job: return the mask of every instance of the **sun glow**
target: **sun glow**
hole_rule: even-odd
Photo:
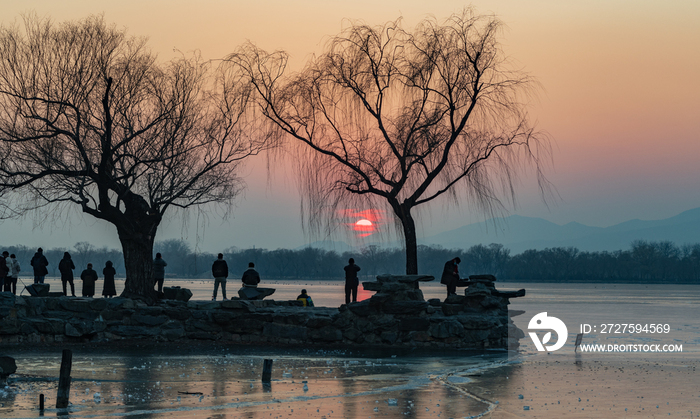
[[[363,238],[379,232],[384,218],[383,211],[374,209],[359,210],[351,209],[339,211],[339,216],[346,220],[346,225],[350,231],[354,232],[358,238]]]

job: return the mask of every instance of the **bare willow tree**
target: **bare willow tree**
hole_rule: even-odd
[[[243,186],[237,171],[244,159],[261,151],[267,144],[263,136],[258,136],[248,104],[252,90],[249,78],[230,66],[224,68],[201,61],[198,56],[183,57],[161,64],[147,48],[145,39],[128,36],[125,31],[106,24],[102,17],[91,17],[81,21],[58,24],[29,15],[21,25],[0,28],[0,184],[6,217],[38,209],[69,209],[76,206],[85,213],[114,225],[122,244],[127,278],[124,295],[153,298],[151,266],[154,237],[165,212],[172,207],[184,208],[211,203],[229,204]]]
[[[397,21],[378,28],[355,23],[330,41],[324,54],[312,60],[302,72],[289,76],[284,75],[288,57],[284,52],[267,53],[250,44],[228,57],[230,63],[246,68],[258,94],[257,98],[264,115],[299,147],[306,215],[311,221],[332,220],[340,209],[355,206],[389,204],[405,240],[407,274],[417,274],[417,247],[414,209],[446,194],[458,204],[462,197],[486,213],[500,213],[506,202],[514,203],[514,188],[522,168],[534,168],[541,186],[546,186],[541,162],[548,149],[547,136],[534,131],[528,121],[525,106],[534,84],[529,76],[510,67],[498,43],[502,25],[495,17],[478,15],[470,8],[441,22],[431,18],[420,23],[413,32],[405,31]]]

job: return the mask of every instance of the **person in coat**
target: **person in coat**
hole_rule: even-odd
[[[301,301],[303,306],[306,307],[314,307],[313,301],[309,295],[307,294],[307,290],[302,288],[301,293],[297,298],[297,301]]]
[[[116,271],[111,261],[107,261],[105,267],[103,270],[103,275],[104,279],[102,295],[108,298],[110,298],[116,295],[115,279]]]
[[[357,265],[355,263],[354,258],[350,258],[348,265],[344,267],[345,273],[345,303],[348,304],[351,302],[351,295],[352,297],[352,302],[356,302],[359,283],[358,275],[356,274],[362,269]]]
[[[255,266],[253,262],[248,263],[249,268],[243,273],[242,280],[243,286],[252,287],[256,287],[260,282],[260,276],[258,272],[254,268]]]
[[[59,263],[58,268],[61,274],[61,279],[63,291],[64,296],[67,296],[67,284],[70,284],[71,291],[71,295],[75,298],[74,276],[73,271],[76,268],[69,252],[64,252],[64,256]]]
[[[16,295],[16,289],[19,273],[21,269],[20,265],[16,258],[16,254],[10,254],[10,265],[9,267],[10,271],[9,275],[5,280],[9,279],[11,286],[11,292]]]
[[[162,258],[161,253],[157,253],[155,258],[153,262],[153,273],[154,285],[158,284],[157,285],[157,289],[158,293],[162,293],[164,281],[165,273],[165,268],[167,264]]]
[[[34,272],[34,283],[44,283],[45,276],[48,274],[47,266],[50,264],[43,254],[43,248],[38,248],[30,263],[33,268]]]
[[[82,293],[83,297],[93,297],[95,293],[95,283],[98,279],[97,272],[93,269],[93,265],[89,262],[86,269],[81,273],[81,278],[83,282],[83,286]]]
[[[0,260],[0,291],[6,291],[6,289],[10,283],[9,277],[10,273],[10,265],[8,264],[9,254],[7,251],[3,251]]]
[[[461,261],[459,257],[455,257],[454,259],[450,260],[445,263],[441,279],[441,283],[446,285],[447,289],[447,294],[448,298],[451,295],[456,294],[456,288],[457,284],[460,279],[458,269],[458,265]]]
[[[216,301],[219,286],[220,284],[222,293],[223,300],[227,300],[226,293],[226,281],[228,274],[228,267],[226,262],[223,258],[223,254],[219,253],[216,260],[213,262],[212,269],[212,274],[215,280],[212,301]]]

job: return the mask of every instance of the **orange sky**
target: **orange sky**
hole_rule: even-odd
[[[502,39],[507,55],[542,84],[542,92],[530,111],[539,128],[548,131],[554,140],[554,167],[548,174],[563,200],[547,208],[534,193],[534,179],[525,179],[519,196],[521,205],[511,213],[544,218],[560,224],[572,221],[598,226],[606,226],[633,218],[650,219],[665,218],[700,205],[700,32],[700,2],[684,0],[656,1],[628,0],[604,0],[572,2],[540,1],[477,1],[473,3],[479,12],[494,12],[508,25]],[[298,67],[313,53],[321,50],[325,37],[338,33],[347,19],[359,19],[374,25],[402,16],[408,28],[429,13],[441,18],[461,9],[466,3],[454,1],[381,0],[345,2],[330,0],[261,1],[201,0],[139,0],[104,1],[4,0],[1,7],[3,25],[18,19],[20,13],[32,10],[59,21],[103,12],[107,21],[128,28],[130,34],[147,36],[151,47],[165,60],[173,56],[175,49],[187,52],[199,48],[205,58],[220,58],[248,39],[267,49],[284,49],[292,54],[292,65]],[[212,214],[204,235],[205,249],[233,246],[294,247],[315,239],[302,237],[299,226],[299,203],[293,183],[282,172],[267,183],[263,159],[248,165],[248,190],[235,209],[233,218],[223,223]],[[446,209],[438,203],[431,207],[433,217],[423,217],[423,234],[429,235],[482,219],[465,204],[460,210]],[[162,229],[160,239],[174,237],[192,240],[196,232],[183,229],[176,218]],[[76,228],[73,242],[85,240]],[[0,233],[10,228],[5,221],[0,227]],[[31,222],[24,222],[23,231],[31,227]]]

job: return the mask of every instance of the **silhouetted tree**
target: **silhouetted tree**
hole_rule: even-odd
[[[151,264],[156,231],[166,211],[172,207],[185,208],[208,203],[229,203],[237,194],[241,185],[236,173],[241,161],[265,148],[264,138],[257,136],[253,124],[257,119],[249,115],[250,80],[230,65],[223,69],[200,61],[199,57],[179,58],[161,65],[147,49],[145,39],[126,36],[125,31],[107,25],[100,16],[60,24],[30,16],[24,18],[24,26],[0,27],[0,193],[4,194],[5,216],[20,214],[52,204],[54,208],[76,206],[85,213],[115,225],[122,246],[127,279],[125,295],[152,298]]]
[[[282,134],[296,141],[307,225],[318,232],[324,224],[330,231],[340,209],[387,206],[393,211],[405,241],[406,274],[418,273],[415,208],[446,195],[457,205],[462,194],[475,206],[487,213],[500,213],[503,208],[502,197],[513,199],[517,174],[525,162],[532,163],[543,187],[547,183],[542,176],[539,154],[548,150],[545,136],[534,131],[528,122],[523,103],[533,84],[529,76],[509,69],[497,39],[503,24],[494,17],[476,15],[471,8],[452,16],[443,23],[427,18],[412,32],[405,31],[397,21],[378,28],[356,23],[329,42],[326,52],[313,60],[298,74],[285,78],[284,73],[288,57],[284,52],[267,53],[251,45],[228,57],[230,64],[246,68],[257,91],[262,112]]]

